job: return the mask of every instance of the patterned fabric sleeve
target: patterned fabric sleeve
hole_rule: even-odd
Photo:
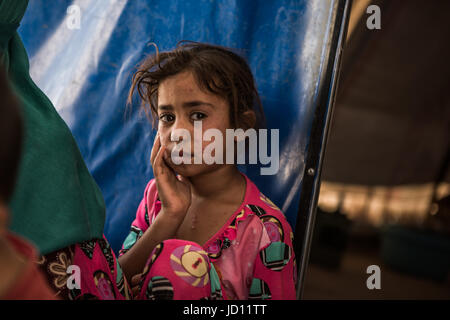
[[[137,210],[135,219],[132,223],[130,231],[123,244],[122,248],[119,252],[119,257],[125,253],[139,240],[150,225],[160,208],[160,203],[157,197],[156,187],[154,179],[150,180],[145,189],[143,198],[140,203]]]
[[[282,213],[274,211],[260,217],[261,221],[264,225],[270,239],[270,243],[261,249],[255,260],[253,278],[250,286],[248,298],[260,300],[270,299],[275,300],[292,300],[296,299],[296,293],[295,286],[296,282],[295,259],[292,242],[293,234],[289,224]]]
[[[113,251],[104,235],[101,239],[93,239],[75,244],[58,250],[40,257],[36,262],[40,269],[43,273],[50,287],[55,293],[55,298],[66,300],[126,300],[131,299],[132,295],[127,281]]]

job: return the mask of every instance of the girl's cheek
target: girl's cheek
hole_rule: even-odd
[[[168,146],[168,145],[170,141],[170,132],[166,132],[165,130],[159,130],[160,134],[160,141],[162,146]]]

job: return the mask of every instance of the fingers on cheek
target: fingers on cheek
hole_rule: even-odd
[[[164,133],[164,132],[159,131],[159,140],[161,144],[162,145],[166,145],[169,140],[170,142],[170,133],[168,132]]]
[[[163,154],[163,158],[166,160],[169,160],[170,156],[170,154],[169,150],[165,149]]]
[[[158,151],[155,157],[155,161],[154,161],[157,166],[161,166],[162,159],[164,151],[164,147],[161,147]]]

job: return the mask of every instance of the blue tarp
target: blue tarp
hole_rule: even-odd
[[[135,105],[129,115],[125,117],[126,101],[132,75],[138,63],[153,50],[148,44],[153,41],[162,50],[172,49],[180,39],[212,43],[234,48],[247,58],[256,79],[267,119],[267,129],[280,129],[280,171],[274,176],[261,176],[258,166],[250,165],[242,169],[268,197],[283,210],[293,227],[297,218],[300,191],[310,130],[319,87],[321,70],[328,51],[335,1],[314,0],[214,1],[206,0],[154,1],[98,0],[31,0],[19,31],[30,58],[30,72],[35,82],[48,96],[72,131],[88,167],[102,191],[107,207],[105,234],[116,253],[128,232],[146,184],[153,177],[149,159],[155,131]]]

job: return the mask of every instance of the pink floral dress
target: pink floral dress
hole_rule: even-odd
[[[290,226],[280,209],[261,193],[252,181],[244,175],[246,182],[246,191],[244,200],[240,206],[218,232],[214,235],[202,246],[193,242],[173,239],[164,241],[155,248],[149,258],[144,270],[141,282],[140,298],[147,299],[296,299],[296,268],[292,242],[293,234]],[[130,232],[123,245],[119,255],[126,253],[141,237],[157,216],[161,208],[154,178],[147,185]]]
[[[47,279],[48,283],[55,294],[55,298],[67,300],[127,300],[132,298],[130,288],[116,257],[105,237],[101,239],[93,239],[75,244],[58,250],[40,257],[37,262]],[[70,277],[76,274],[73,272],[79,272],[79,281],[78,286]],[[69,266],[77,267],[76,271],[69,272]]]

